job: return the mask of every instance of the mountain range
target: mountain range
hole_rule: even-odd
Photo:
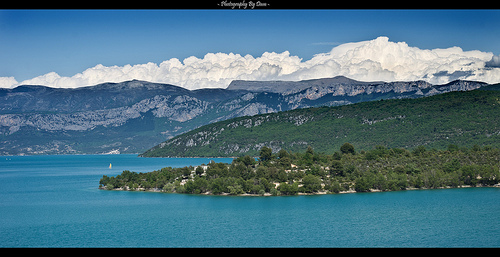
[[[362,82],[339,76],[338,77],[299,81],[234,81],[225,89],[210,89],[188,90],[174,85],[135,80],[118,83],[105,83],[97,85],[72,89],[66,88],[54,88],[32,85],[24,85],[11,89],[0,89],[0,155],[41,154],[91,154],[114,153],[140,153],[164,141],[207,124],[238,117],[281,112],[303,108],[323,106],[337,106],[361,102],[385,99],[416,98],[454,91],[467,91],[476,89],[489,85],[483,82],[458,80],[442,85],[432,85],[423,81],[397,82]]]

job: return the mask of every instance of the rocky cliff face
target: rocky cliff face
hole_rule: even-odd
[[[315,106],[333,106],[371,100],[427,96],[452,91],[462,91],[476,89],[487,84],[470,81],[457,81],[444,85],[434,86],[422,81],[404,82],[361,82],[342,77],[330,78],[295,82],[281,81],[235,81],[226,89],[206,89],[191,91],[172,85],[133,80],[120,83],[106,83],[94,86],[74,89],[58,89],[39,86],[20,86],[14,89],[0,89],[0,155],[23,154],[106,153],[110,152],[133,153],[141,152],[174,136],[206,124],[241,116],[249,116]]]
[[[93,129],[97,126],[102,126],[106,127],[111,126],[117,127],[122,125],[131,119],[139,118],[144,113],[151,111],[155,117],[160,118],[166,117],[171,120],[182,122],[189,120],[204,112],[210,103],[188,96],[179,96],[175,97],[169,96],[157,95],[155,97],[143,100],[129,107],[123,107],[91,111],[86,111],[71,113],[53,113],[43,114],[39,113],[17,114],[6,114],[0,115],[0,126],[9,127],[9,134],[16,133],[22,126],[31,126],[38,129],[49,130],[62,130],[66,131],[70,130],[83,131]]]

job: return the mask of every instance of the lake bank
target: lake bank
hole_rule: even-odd
[[[297,193],[296,196],[320,195],[335,194],[341,194],[364,193],[368,193],[391,192],[403,191],[422,190],[447,189],[473,188],[500,188],[500,184],[494,184],[496,185],[488,186],[478,185],[476,186],[464,185],[456,187],[448,187],[426,188],[407,188],[395,191],[385,191],[374,189],[369,190],[371,191],[363,192],[358,192],[354,190],[341,191],[337,193],[334,193],[326,191],[321,191],[313,193]],[[187,193],[164,192],[162,189],[156,188],[151,189],[139,188],[132,190],[128,188],[121,188],[107,189],[104,187],[97,188],[101,190],[124,191],[129,191],[134,192],[136,191],[160,193],[183,194]],[[215,195],[209,192],[204,192],[206,193],[198,194],[199,195],[228,196],[251,196],[255,197],[280,196],[282,195],[274,195],[270,193],[258,194],[251,194],[247,193],[234,195],[229,193],[223,193]]]

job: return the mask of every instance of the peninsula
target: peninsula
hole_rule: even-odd
[[[500,186],[500,149],[487,146],[460,147],[451,143],[446,150],[427,149],[424,145],[410,151],[402,148],[390,148],[379,146],[367,151],[356,151],[352,144],[344,143],[339,150],[330,155],[317,152],[309,146],[305,152],[292,153],[282,149],[274,154],[271,148],[265,146],[261,148],[259,158],[254,158],[248,155],[233,159],[232,163],[216,163],[212,161],[208,164],[195,167],[172,168],[168,167],[145,173],[138,173],[126,170],[114,177],[103,176],[99,183],[99,189],[112,190],[151,191],[157,192],[218,195],[249,195],[268,196],[310,194],[321,194],[357,192],[394,191],[413,189],[456,188],[461,187]]]

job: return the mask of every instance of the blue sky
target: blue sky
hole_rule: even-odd
[[[316,54],[329,52],[333,47],[346,43],[372,40],[380,36],[387,36],[391,42],[405,42],[411,47],[422,49],[449,48],[457,45],[465,51],[477,50],[500,55],[500,10],[241,10],[56,10],[0,10],[0,77],[14,77],[18,82],[51,72],[68,77],[100,64],[107,66],[131,64],[160,63],[175,57],[181,61],[190,56],[201,58],[208,53],[231,53],[259,57],[265,52],[281,53],[285,51],[306,61]]]

